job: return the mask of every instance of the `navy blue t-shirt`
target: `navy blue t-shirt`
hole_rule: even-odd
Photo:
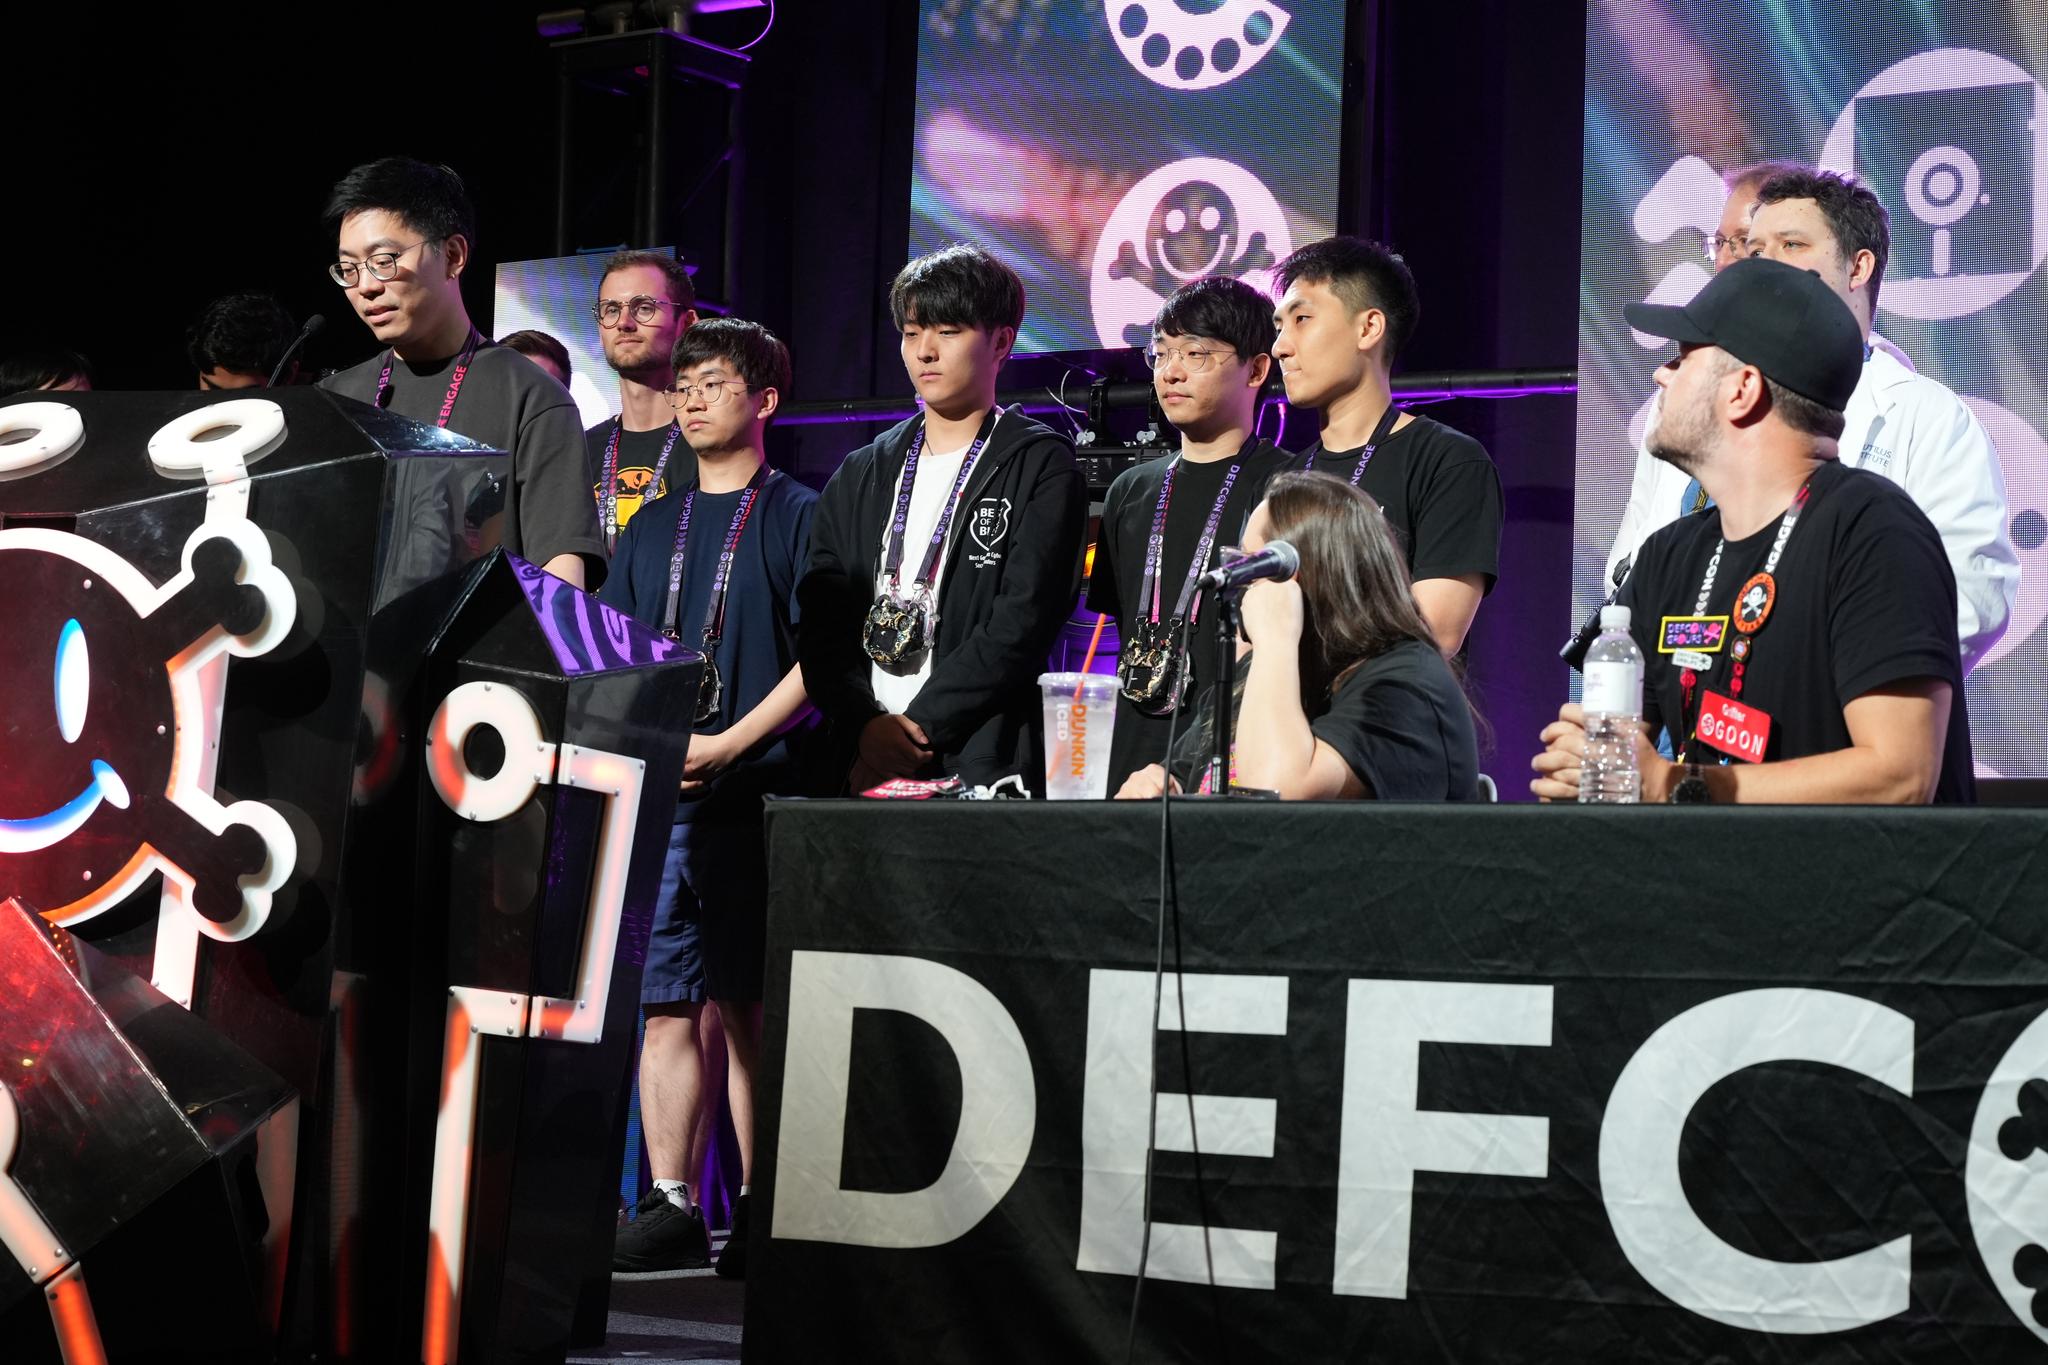
[[[711,652],[724,685],[718,714],[696,728],[699,733],[721,733],[760,703],[796,663],[797,583],[808,559],[811,521],[818,494],[786,475],[772,472],[756,499],[737,546],[726,596],[722,634]],[[694,494],[675,619],[682,644],[698,649],[719,557],[744,493],[706,493],[690,484],[642,506],[622,534],[599,599],[656,631],[663,628],[671,557],[684,498]],[[730,769],[704,792],[685,794],[679,801],[677,819],[756,818],[763,795],[800,793],[804,783],[803,726],[777,737]]]

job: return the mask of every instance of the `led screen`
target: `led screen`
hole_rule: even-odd
[[[1268,271],[1295,246],[1335,230],[1344,5],[1319,1],[1048,0],[1022,5],[991,0],[925,0],[921,6],[910,237],[914,255],[960,239],[985,244],[1020,272],[1030,303],[1018,350],[1034,352],[1140,345],[1162,298],[1183,281],[1221,272],[1269,288]]]
[[[1631,300],[1685,301],[1709,278],[1700,243],[1716,226],[1725,193],[1719,172],[1773,156],[1858,174],[1890,213],[1893,253],[1878,298],[1876,330],[1967,401],[1998,446],[2022,571],[2019,599],[2006,633],[1967,683],[1974,749],[1982,775],[2048,777],[2048,628],[2048,308],[2048,92],[2048,5],[2012,0],[1938,5],[1799,0],[1733,8],[1662,0],[1594,0],[1588,18],[1574,607],[1581,618],[1602,595],[1601,570],[1625,505],[1656,366],[1673,352],[1669,344],[1633,334],[1620,311]]]
[[[617,379],[605,361],[597,324],[590,311],[599,296],[606,252],[498,265],[495,280],[493,328],[498,339],[522,330],[538,330],[557,338],[569,351],[572,363],[571,391],[586,429],[612,416],[617,411]]]

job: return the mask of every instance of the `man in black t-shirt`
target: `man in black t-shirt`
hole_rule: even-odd
[[[1972,759],[1956,625],[1956,585],[1938,534],[1908,494],[1880,475],[1840,465],[1834,448],[1863,365],[1863,336],[1854,316],[1818,274],[1759,257],[1730,266],[1684,307],[1632,304],[1624,310],[1635,329],[1680,341],[1680,355],[1656,374],[1665,396],[1649,449],[1699,479],[1714,505],[1663,528],[1646,541],[1619,596],[1646,660],[1645,721],[1669,734],[1679,762],[1665,761],[1642,739],[1637,744],[1644,800],[1914,804],[1974,800]],[[1572,703],[1545,732],[1531,790],[1544,799],[1575,799],[1585,739],[1582,708]]]
[[[1155,320],[1149,359],[1161,408],[1180,433],[1180,454],[1137,466],[1118,477],[1107,494],[1088,588],[1087,605],[1116,619],[1122,644],[1120,680],[1124,685],[1113,730],[1108,791],[1115,792],[1132,772],[1164,759],[1171,711],[1181,709],[1180,729],[1213,676],[1218,623],[1212,595],[1193,592],[1194,578],[1214,563],[1216,546],[1236,543],[1271,474],[1286,467],[1289,456],[1254,434],[1258,394],[1270,371],[1273,334],[1271,299],[1247,283],[1211,276],[1183,286],[1169,296]],[[1174,681],[1183,656],[1188,681],[1183,692]],[[1151,542],[1155,522],[1161,523],[1161,543],[1155,555]]]
[[[619,377],[619,413],[585,432],[587,468],[607,553],[615,552],[619,536],[642,505],[689,484],[695,475],[695,460],[669,398],[675,374],[671,361],[679,339],[698,320],[693,285],[685,266],[671,254],[647,249],[617,252],[606,261],[597,301],[592,306],[606,360]]]
[[[1400,412],[1392,404],[1391,367],[1415,330],[1420,304],[1412,274],[1400,257],[1379,244],[1348,237],[1332,237],[1303,246],[1283,261],[1276,273],[1283,293],[1275,318],[1279,332],[1271,351],[1280,364],[1289,402],[1320,411],[1320,440],[1294,464],[1343,477],[1378,501],[1406,552],[1416,602],[1446,656],[1460,652],[1481,601],[1496,583],[1504,503],[1498,473],[1484,448],[1471,438],[1428,418]]]
[[[641,1108],[654,1186],[615,1242],[614,1269],[645,1272],[702,1265],[709,1252],[703,1220],[687,1184],[686,1158],[704,1099],[698,1028],[706,996],[716,1004],[728,1049],[728,1097],[741,1157],[741,1202],[719,1272],[741,1274],[754,1129],[751,1078],[758,1053],[765,950],[764,796],[803,794],[801,743],[811,711],[797,659],[797,583],[807,560],[815,493],[766,466],[762,435],[789,383],[789,356],[779,339],[754,323],[720,317],[688,329],[675,350],[679,420],[697,459],[693,483],[647,505],[622,537],[601,598],[606,604],[707,654],[719,684],[716,699],[701,694],[643,972],[641,1000],[647,1028],[641,1060]],[[680,578],[671,594],[672,561],[680,559]]]
[[[521,356],[490,344],[472,325],[461,296],[460,277],[469,263],[475,236],[472,209],[459,177],[446,167],[395,156],[357,167],[334,188],[325,215],[336,232],[338,252],[329,272],[384,349],[365,362],[326,379],[321,387],[457,433],[510,454],[511,475],[506,493],[504,547],[581,588],[602,580],[604,559],[584,484],[580,418],[565,389]]]

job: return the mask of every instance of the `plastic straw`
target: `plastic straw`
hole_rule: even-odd
[[[1078,699],[1085,684],[1086,676],[1090,671],[1106,622],[1106,612],[1099,614],[1080,672],[1081,680],[1077,682],[1074,698]]]

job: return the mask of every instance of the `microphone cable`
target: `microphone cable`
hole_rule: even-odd
[[[1147,1138],[1141,1200],[1141,1248],[1127,1325],[1123,1365],[1131,1365],[1151,1241],[1151,1221],[1159,1090],[1157,1044],[1162,1007],[1167,914],[1171,902],[1175,919],[1176,988],[1183,1070],[1187,1091],[1190,1149],[1195,1160],[1196,1199],[1203,1218],[1203,1248],[1213,1316],[1215,1277],[1205,1190],[1201,1174],[1199,1138],[1193,1104],[1193,1084],[1178,914],[1177,881],[1174,877],[1170,812],[1174,780],[1173,751],[1181,705],[1169,712],[1160,806],[1159,884],[1155,924],[1155,954],[1152,1009],[1146,1041],[1148,1077],[1147,1110]],[[1184,636],[1179,650],[1180,668],[1189,668],[1189,642]]]

